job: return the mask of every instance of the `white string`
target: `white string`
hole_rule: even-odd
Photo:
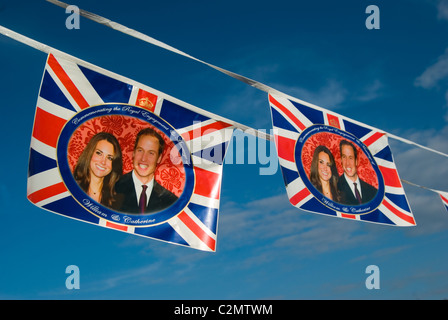
[[[103,74],[107,75],[123,82],[125,82],[140,88],[154,93],[159,96],[163,96],[167,98],[171,101],[180,104],[187,105],[189,109],[204,116],[228,123],[232,125],[236,128],[240,129],[247,133],[266,140],[273,140],[273,136],[261,131],[252,128],[234,121],[212,113],[174,98],[138,82],[92,64],[49,46],[4,27],[0,25],[0,33],[10,38],[47,54],[53,53],[66,59],[73,61],[79,65],[83,66]]]
[[[169,45],[153,38],[140,32],[96,14],[80,9],[79,10],[80,15],[93,21],[136,38],[174,53],[178,54],[198,62],[204,64],[229,76],[239,80],[254,87],[266,92],[271,92],[276,90],[268,86],[248,78],[214,65],[201,60],[188,54]],[[56,0],[46,0],[49,2],[66,9],[69,5],[63,2]]]
[[[410,185],[423,189],[430,191],[431,191],[440,195],[441,194],[446,194],[446,192],[429,188],[424,186],[413,183],[403,179],[399,179],[403,182],[409,185]]]
[[[303,104],[310,104],[290,96],[264,84],[243,76],[206,62],[192,56],[171,46],[135,30],[90,12],[80,9],[79,14],[91,20],[141,40],[164,49],[183,56],[208,66],[229,76],[267,93],[274,93],[282,95],[291,100],[295,100]],[[423,149],[443,156],[448,157],[448,154],[435,150],[412,141],[386,132],[387,135],[391,138]],[[47,0],[47,1],[66,9],[69,5],[63,2],[56,0]],[[273,141],[273,137],[270,135],[266,135],[266,139]],[[367,126],[376,131],[383,131],[372,127]],[[312,105],[312,107],[323,110],[322,108]],[[367,125],[363,124],[361,125],[365,126]]]
[[[150,91],[157,91],[135,81],[89,63],[59,50],[18,33],[0,25],[0,33],[10,38],[47,54],[52,53],[56,54],[98,72],[114,77],[119,80]],[[231,124],[237,128],[264,139],[273,141],[274,137],[271,135],[266,133],[249,127],[206,111],[191,105],[187,106],[195,111],[211,118],[214,118]],[[419,147],[439,154],[448,157],[446,154],[420,145],[412,141],[396,136],[389,134],[390,137]],[[402,182],[424,189],[438,193],[443,192],[432,189],[401,179]],[[263,90],[263,85],[257,82],[241,76],[242,78],[255,82],[250,85]],[[297,101],[304,104],[311,105],[311,104],[290,96],[286,95],[289,99]],[[223,72],[221,68],[213,66],[216,69]],[[163,95],[168,96],[165,94],[158,91],[158,95]],[[312,107],[323,110],[325,109],[316,106]],[[168,97],[172,100],[177,101],[177,99],[172,97]],[[229,75],[231,74],[238,76],[236,74],[226,71]],[[60,2],[53,0],[46,0],[50,2]],[[274,92],[282,94],[276,90],[270,89]],[[193,58],[195,60],[200,61],[199,59]],[[103,21],[108,20],[103,18]],[[186,54],[181,54],[188,57]]]

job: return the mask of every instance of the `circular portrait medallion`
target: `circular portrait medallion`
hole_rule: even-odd
[[[114,103],[89,107],[79,112],[67,122],[60,135],[57,147],[57,160],[61,176],[69,192],[82,207],[97,217],[119,224],[137,227],[146,227],[160,224],[180,213],[189,202],[195,185],[195,178],[190,153],[184,140],[169,123],[151,112],[142,108],[130,105]]]
[[[323,125],[314,125],[304,130],[296,142],[295,151],[295,161],[300,176],[305,185],[315,198],[324,205],[338,212],[353,214],[366,214],[376,209],[382,202],[385,190],[383,177],[374,158],[367,147],[356,137],[350,133],[331,126]]]

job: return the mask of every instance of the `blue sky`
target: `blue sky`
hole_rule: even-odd
[[[28,153],[37,96],[47,55],[0,35],[0,90],[1,102],[0,133],[4,150],[0,168],[0,236],[1,242],[0,299],[448,299],[448,213],[435,193],[408,185],[404,186],[417,223],[417,227],[403,228],[343,220],[300,211],[289,204],[280,170],[272,175],[258,175],[263,164],[225,164],[222,188],[217,253],[208,253],[138,237],[61,217],[33,206],[26,198]],[[288,94],[429,147],[448,153],[448,2],[432,0],[384,1],[251,1],[173,1],[83,1],[73,4],[140,31],[198,58],[266,84]],[[266,94],[195,62],[153,46],[82,18],[79,31],[65,29],[65,10],[44,1],[8,1],[0,0],[0,25],[206,110],[255,128],[269,130],[271,126],[269,106]],[[430,188],[448,191],[448,159],[391,139],[391,146],[401,178]],[[380,30],[367,30],[365,8],[372,3],[380,8]],[[81,275],[79,290],[67,290],[65,268],[70,265],[78,265]],[[381,286],[380,290],[366,290],[366,269],[369,265],[379,266]]]

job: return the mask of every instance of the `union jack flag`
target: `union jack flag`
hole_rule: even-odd
[[[292,205],[306,211],[348,219],[398,226],[412,226],[416,224],[399,177],[385,133],[370,128],[352,120],[324,109],[305,103],[291,100],[279,95],[269,94],[269,98],[276,145],[280,164],[288,196]],[[360,153],[363,157],[364,180],[366,177],[376,184],[376,195],[366,203],[353,205],[329,198],[316,188],[310,180],[310,170],[312,151],[318,145],[327,145],[328,149],[332,149],[334,161],[339,168],[338,172],[339,180],[343,179],[343,171],[339,146],[340,140],[347,140],[358,149],[358,160]]]
[[[206,251],[216,251],[218,215],[223,161],[228,142],[233,134],[234,125],[197,113],[199,109],[148,87],[87,63],[74,61],[50,53],[47,60],[38,97],[30,147],[27,197],[35,205],[49,211],[81,221],[145,237]],[[156,176],[164,176],[165,187],[180,188],[177,202],[169,208],[153,214],[134,216],[115,211],[91,200],[73,184],[70,161],[71,146],[69,142],[75,131],[91,122],[90,130],[100,130],[98,120],[107,120],[110,127],[102,127],[122,134],[122,140],[134,140],[124,132],[126,126],[130,131],[135,125],[151,125],[165,134],[181,161],[179,172],[171,165]],[[114,124],[115,119],[126,120]],[[180,177],[184,184],[183,190],[179,181]]]
[[[440,196],[442,201],[444,205],[448,212],[448,192],[436,191],[439,195]]]

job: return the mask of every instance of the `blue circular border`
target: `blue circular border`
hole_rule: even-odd
[[[118,224],[136,227],[147,227],[157,225],[165,222],[180,213],[188,204],[193,193],[195,182],[195,176],[191,156],[188,148],[184,140],[170,124],[148,110],[128,104],[113,103],[89,107],[79,112],[71,119],[65,125],[60,134],[57,146],[57,157],[58,167],[62,178],[68,190],[79,204],[88,211],[96,216]],[[113,210],[113,209],[106,207],[90,198],[78,185],[70,169],[68,161],[68,145],[71,138],[76,129],[84,123],[94,118],[101,117],[108,115],[120,115],[137,118],[144,121],[160,130],[172,140],[181,155],[186,177],[183,192],[175,203],[166,209],[155,213],[145,214],[130,214]]]
[[[323,125],[314,125],[305,129],[300,135],[296,143],[295,150],[295,162],[299,175],[307,188],[320,203],[329,208],[339,212],[350,214],[360,215],[369,213],[375,210],[383,201],[385,190],[384,179],[380,170],[374,158],[365,144],[360,141],[357,137],[350,133],[331,126]],[[338,135],[347,140],[357,145],[364,153],[367,157],[375,172],[378,180],[378,190],[374,199],[364,204],[354,206],[341,204],[326,197],[318,190],[313,185],[306,174],[302,162],[302,153],[303,147],[307,140],[317,133],[321,133],[323,132],[331,133]]]

